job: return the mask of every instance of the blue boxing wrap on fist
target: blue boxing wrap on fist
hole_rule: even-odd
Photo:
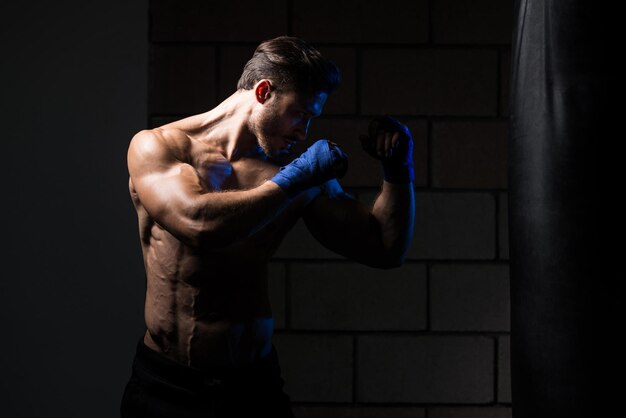
[[[325,139],[319,139],[297,158],[285,166],[281,167],[277,173],[271,180],[280,186],[287,194],[291,199],[299,193],[307,189],[325,182],[333,178],[337,177],[341,178],[347,172],[347,155],[337,147],[331,147],[330,141]]]
[[[393,117],[386,115],[387,116],[376,118],[372,121],[378,123],[380,127],[388,131],[397,131],[402,134],[393,150],[391,158],[385,159],[382,163],[384,180],[390,183],[408,183],[414,181],[413,145],[413,138],[408,128]]]

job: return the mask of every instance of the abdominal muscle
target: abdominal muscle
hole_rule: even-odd
[[[225,248],[206,250],[201,255],[198,250],[187,247],[155,223],[151,230],[150,245],[143,251],[147,274],[145,317],[147,329],[144,340],[147,346],[187,366],[200,369],[212,367],[235,367],[251,363],[268,354],[271,348],[274,325],[268,292],[267,262],[251,251],[252,241],[243,241]]]
[[[131,192],[138,213],[139,229],[147,280],[146,287],[145,316],[146,330],[144,341],[147,346],[186,366],[202,369],[214,367],[236,367],[251,363],[269,354],[271,350],[274,325],[268,291],[268,263],[284,237],[297,221],[303,208],[318,192],[300,195],[274,220],[250,236],[226,247],[202,249],[188,247],[155,222],[147,213],[137,198],[131,184]]]

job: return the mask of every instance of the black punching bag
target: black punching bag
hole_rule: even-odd
[[[591,332],[592,298],[599,283],[593,271],[597,266],[595,210],[596,168],[596,145],[607,140],[600,135],[601,117],[606,109],[606,64],[602,50],[603,41],[598,22],[597,3],[575,0],[517,0],[515,4],[511,70],[511,103],[509,157],[509,220],[511,299],[511,381],[513,418],[593,417],[591,388],[601,382],[589,380],[589,372],[594,363],[590,352],[591,342],[599,336]]]

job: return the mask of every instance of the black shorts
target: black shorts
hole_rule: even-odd
[[[290,397],[283,392],[284,381],[281,376],[281,371],[276,350],[273,343],[271,353],[254,363],[237,368],[216,368],[209,371],[201,371],[181,364],[146,346],[142,336],[139,341],[132,367],[132,375],[126,386],[121,403],[121,418],[166,418],[217,417],[221,418],[264,415],[275,418],[295,418],[291,408]]]

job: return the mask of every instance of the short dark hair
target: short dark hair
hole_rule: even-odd
[[[280,36],[261,43],[256,49],[252,57],[245,65],[241,76],[237,84],[237,89],[251,90],[259,80],[266,78],[274,82],[279,90],[291,90],[301,94],[308,95],[323,91],[329,95],[336,90],[341,82],[341,74],[336,64],[321,55],[319,51],[300,38],[288,36]]]

